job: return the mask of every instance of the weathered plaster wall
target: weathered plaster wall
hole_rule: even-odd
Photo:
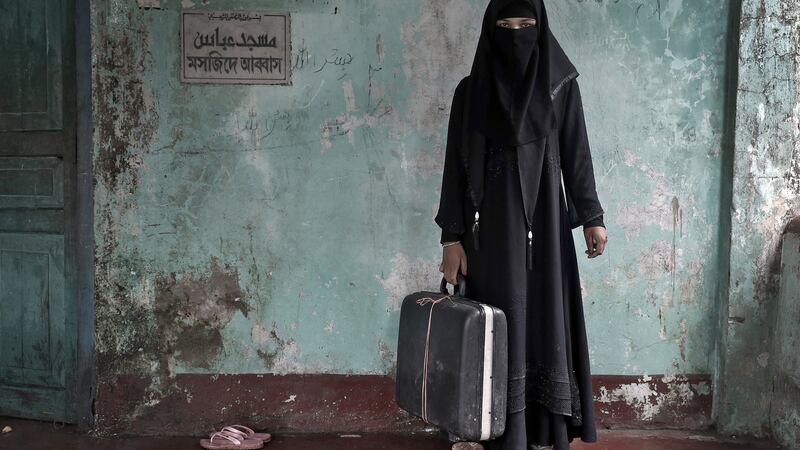
[[[601,198],[607,211],[610,247],[603,259],[581,266],[589,321],[593,368],[599,372],[623,374],[709,372],[714,329],[712,316],[715,269],[718,212],[725,44],[726,2],[665,1],[655,2],[588,2],[551,2],[555,27],[569,54],[576,59],[586,100],[586,112]]]
[[[117,376],[131,374],[151,377],[147,395],[137,407],[140,414],[175,389],[173,378],[180,373],[319,373],[392,374],[400,302],[406,293],[438,286],[438,231],[432,219],[436,209],[451,94],[459,79],[469,71],[485,0],[358,0],[302,1],[162,0],[159,9],[141,9],[132,1],[93,2],[97,273],[97,345],[100,383],[113,383]],[[594,374],[642,375],[638,383],[604,391],[599,403],[624,400],[645,420],[657,416],[661,408],[711,392],[706,382],[689,388],[683,373],[711,373],[715,326],[714,293],[717,255],[724,62],[727,2],[667,0],[568,0],[549,3],[552,27],[579,69],[601,198],[606,208],[611,247],[601,259],[581,263]],[[180,7],[204,9],[287,9],[293,13],[294,84],[290,87],[182,85],[178,80]],[[669,384],[668,394],[659,393],[649,373]]]
[[[797,320],[800,316],[800,218],[796,218],[787,228],[787,232],[783,237],[781,252],[780,288],[776,310],[776,319],[771,345],[771,353],[773,357],[770,373],[773,388],[770,412],[770,428],[777,441],[789,448],[798,448],[800,444],[800,354],[797,350],[800,346],[800,331],[798,331]]]
[[[783,364],[780,354],[772,354],[771,346],[781,344],[771,341],[778,302],[781,236],[787,223],[800,213],[800,80],[800,10],[795,0],[745,0],[742,5],[734,165],[730,270],[730,285],[726,311],[722,311],[726,324],[722,331],[722,352],[717,414],[722,429],[763,435],[768,433],[773,386],[769,367]]]

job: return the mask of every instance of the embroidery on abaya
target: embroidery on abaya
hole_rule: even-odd
[[[550,93],[550,66],[551,39],[545,6],[541,0],[501,0],[490,3],[485,16],[478,46],[470,77],[469,96],[471,100],[469,127],[474,131],[481,133],[495,143],[516,146],[528,143],[546,136],[558,127]],[[519,29],[502,28],[496,25],[497,18],[528,17],[537,19],[536,26]]]

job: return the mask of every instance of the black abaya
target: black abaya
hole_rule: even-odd
[[[499,307],[507,315],[509,344],[507,420],[504,435],[484,444],[491,450],[528,450],[530,445],[553,445],[555,450],[568,450],[570,441],[577,437],[588,443],[596,441],[588,350],[575,246],[571,231],[578,226],[602,225],[603,212],[597,193],[576,70],[550,32],[543,0],[490,0],[471,74],[460,82],[453,97],[439,210],[435,219],[442,229],[441,241],[461,240],[467,255],[467,297]],[[495,21],[514,1],[534,12],[540,29],[514,36],[511,30],[496,31]],[[511,56],[502,41],[514,43],[515,50]],[[535,49],[516,48],[517,45],[536,45]],[[511,69],[527,66],[525,74]],[[498,65],[500,56],[507,62]]]
[[[491,147],[487,155],[483,217],[481,233],[494,237],[478,251],[473,248],[469,234],[463,240],[468,262],[467,297],[499,307],[506,315],[508,323],[509,351],[509,372],[506,431],[498,439],[484,443],[487,449],[518,450],[527,449],[529,444],[554,445],[554,450],[569,449],[568,442],[577,436],[588,442],[595,441],[588,356],[580,297],[569,290],[580,282],[571,276],[575,262],[575,252],[564,252],[563,248],[574,248],[570,228],[565,226],[566,208],[560,192],[561,184],[552,182],[558,179],[557,166],[545,165],[534,227],[534,234],[549,238],[535,241],[533,272],[526,270],[525,240],[526,224],[523,209],[516,149],[512,147]],[[563,278],[563,283],[552,282]]]
[[[461,122],[467,113],[464,100],[467,79],[461,82],[454,95],[439,212],[435,221],[443,228],[442,240],[460,239],[468,256],[467,297],[497,306],[505,312],[508,321],[509,355],[509,383],[506,431],[499,438],[483,443],[489,449],[528,450],[530,445],[553,445],[555,450],[565,450],[576,436],[587,442],[596,442],[588,351],[575,247],[571,230],[601,217],[603,212],[597,197],[576,72],[560,80],[553,106],[559,119],[557,132],[528,146],[493,145],[486,140],[481,154],[462,158]],[[475,248],[472,222],[476,209],[472,201],[472,187],[476,183],[481,188],[479,246]],[[536,199],[531,224],[526,221],[526,197]],[[532,231],[532,268],[527,265],[528,231]],[[561,188],[562,173],[566,192]],[[479,175],[474,167],[483,167]],[[480,164],[467,164],[480,159]]]

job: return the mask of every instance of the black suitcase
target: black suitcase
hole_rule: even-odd
[[[505,314],[498,308],[465,298],[465,280],[460,276],[453,295],[448,294],[446,280],[442,280],[440,292],[421,291],[407,296],[402,303],[398,340],[395,396],[400,408],[466,441],[492,440],[504,433],[506,418],[507,376],[507,326]]]

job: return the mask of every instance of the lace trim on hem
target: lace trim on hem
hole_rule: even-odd
[[[507,414],[510,414],[521,411],[525,409],[526,395],[526,377],[524,376],[509,378],[507,386]]]
[[[539,365],[528,368],[528,380],[526,384],[525,395],[529,400],[535,401],[553,413],[569,416],[571,425],[578,426],[582,424],[582,413],[580,399],[580,391],[576,381],[574,370],[570,373],[559,369]]]

